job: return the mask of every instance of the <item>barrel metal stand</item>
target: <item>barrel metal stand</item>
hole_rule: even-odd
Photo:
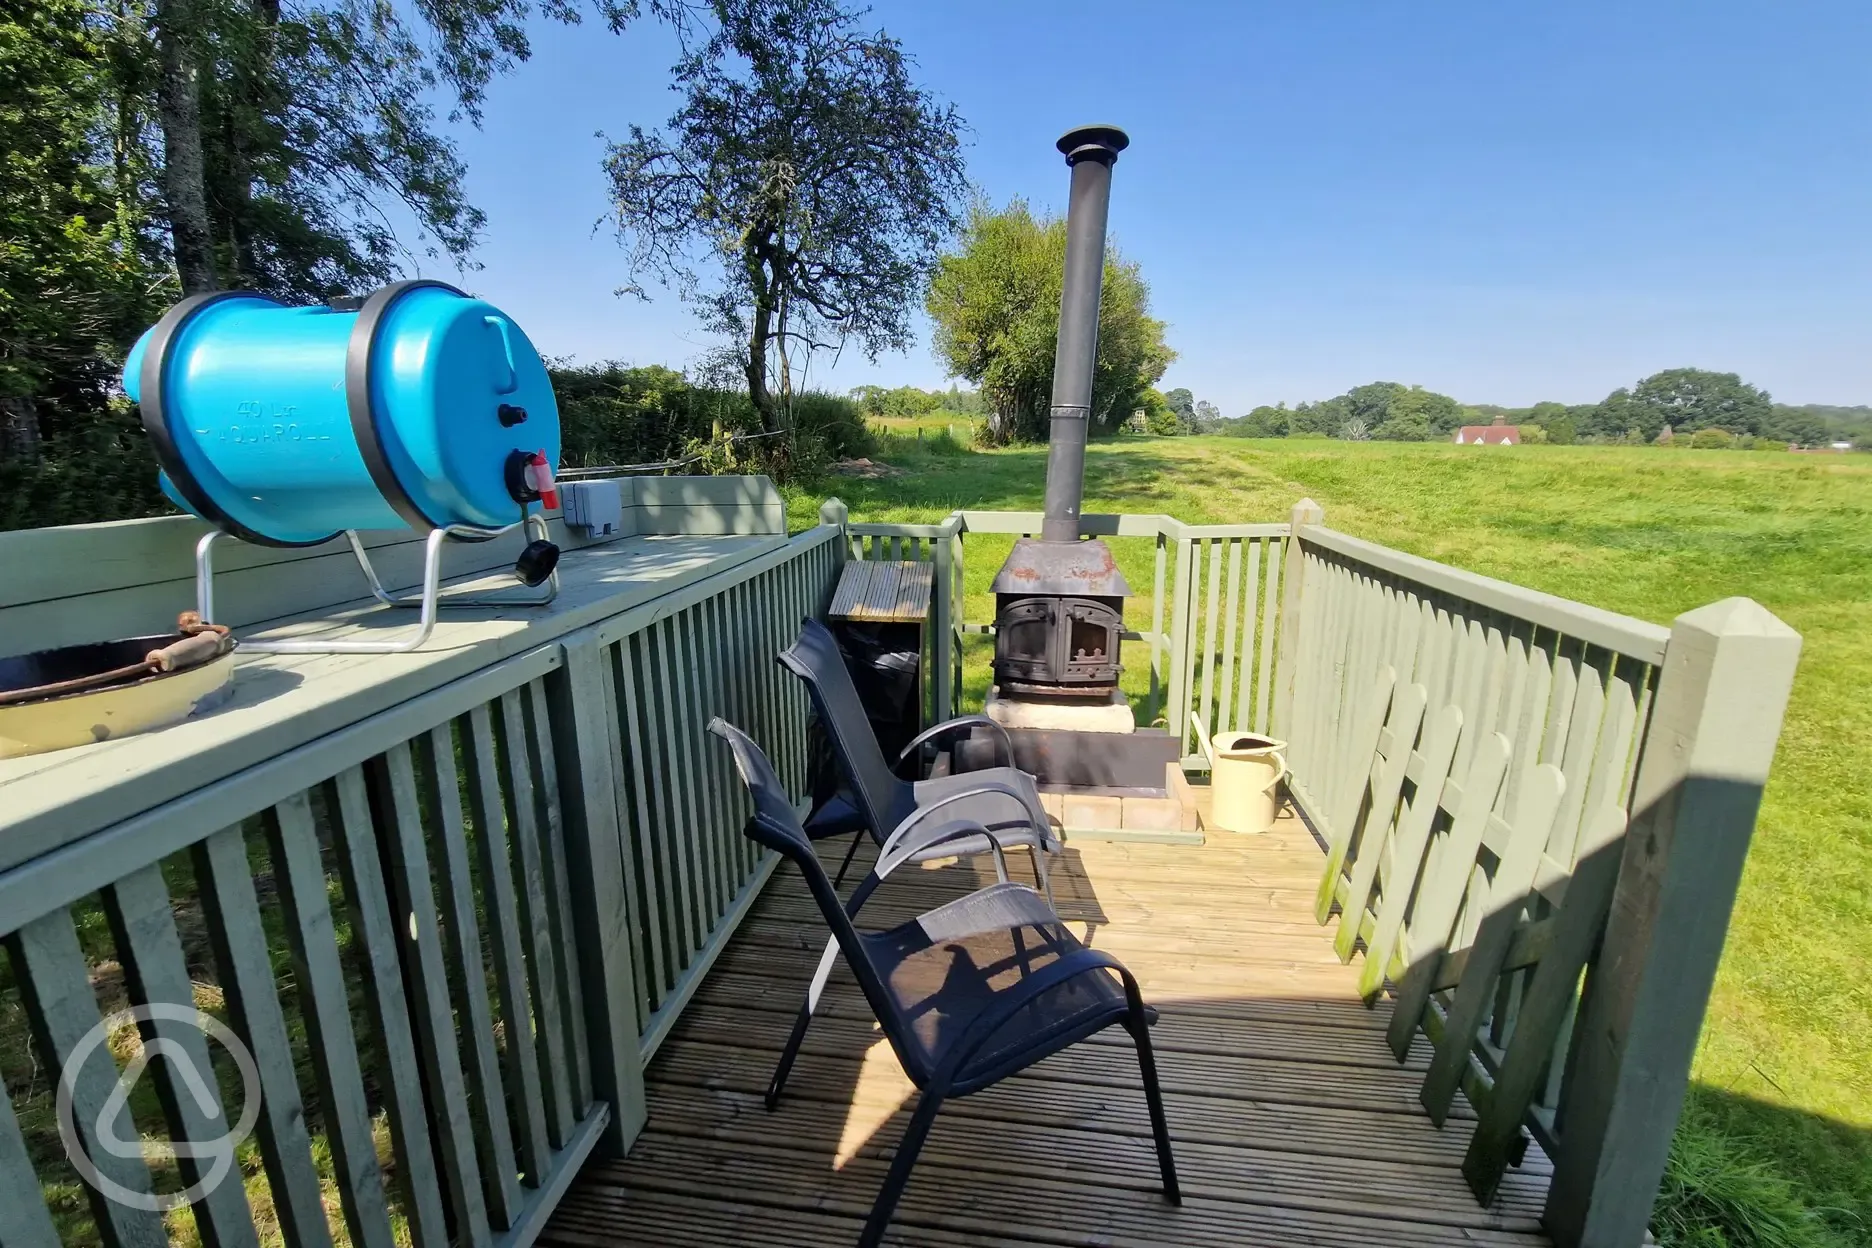
[[[301,640],[239,640],[240,649],[247,652],[297,654],[400,654],[420,649],[432,635],[440,608],[481,608],[507,606],[547,606],[559,593],[559,579],[556,567],[543,584],[543,591],[525,595],[503,590],[441,596],[441,560],[444,542],[451,539],[476,543],[498,537],[524,525],[534,540],[549,540],[549,530],[543,514],[529,514],[521,521],[494,530],[466,525],[452,525],[430,530],[425,541],[424,570],[420,593],[397,595],[385,589],[356,530],[344,531],[353,554],[364,574],[373,597],[385,606],[417,609],[421,613],[413,631],[394,640],[305,639]],[[213,573],[213,546],[224,535],[217,528],[204,535],[196,545],[197,610],[203,620],[214,620]]]

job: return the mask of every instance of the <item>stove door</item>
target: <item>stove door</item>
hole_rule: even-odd
[[[1055,626],[1056,599],[1028,599],[1011,604],[999,614],[996,623],[997,674],[1008,678],[1051,683],[1059,678],[1053,660],[1056,649]]]

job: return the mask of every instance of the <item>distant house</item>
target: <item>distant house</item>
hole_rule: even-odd
[[[1517,445],[1521,442],[1519,426],[1506,425],[1504,417],[1497,416],[1491,425],[1462,426],[1457,432],[1454,439],[1456,445]]]

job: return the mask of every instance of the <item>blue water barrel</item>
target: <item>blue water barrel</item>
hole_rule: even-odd
[[[138,403],[162,470],[161,487],[175,503],[242,539],[269,545],[309,545],[329,540],[346,529],[435,528],[459,523],[490,528],[514,523],[538,494],[527,460],[534,455],[556,468],[560,453],[559,411],[543,361],[525,334],[499,310],[441,282],[409,281],[389,285],[361,301],[335,301],[332,306],[290,307],[264,296],[239,291],[194,296],[176,305],[137,342],[125,366],[124,389]]]

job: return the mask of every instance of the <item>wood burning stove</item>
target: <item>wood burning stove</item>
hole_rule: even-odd
[[[995,675],[1002,696],[1112,699],[1118,684],[1123,601],[1130,591],[1105,542],[1079,539],[1084,463],[1091,404],[1111,167],[1129,139],[1113,126],[1090,126],[1070,132],[1057,143],[1072,170],[1064,277],[1052,388],[1044,520],[1040,539],[1020,538],[991,587],[997,598]]]
[[[1115,688],[1122,668],[1117,661],[1122,622],[1122,599],[1067,597],[1004,597],[997,604],[996,682],[1005,693],[1105,697]]]
[[[1054,542],[1022,538],[992,584],[997,603],[995,676],[1003,694],[1106,698],[1116,689],[1122,668],[1119,659],[1123,622],[1123,600],[1130,590],[1104,542]]]

